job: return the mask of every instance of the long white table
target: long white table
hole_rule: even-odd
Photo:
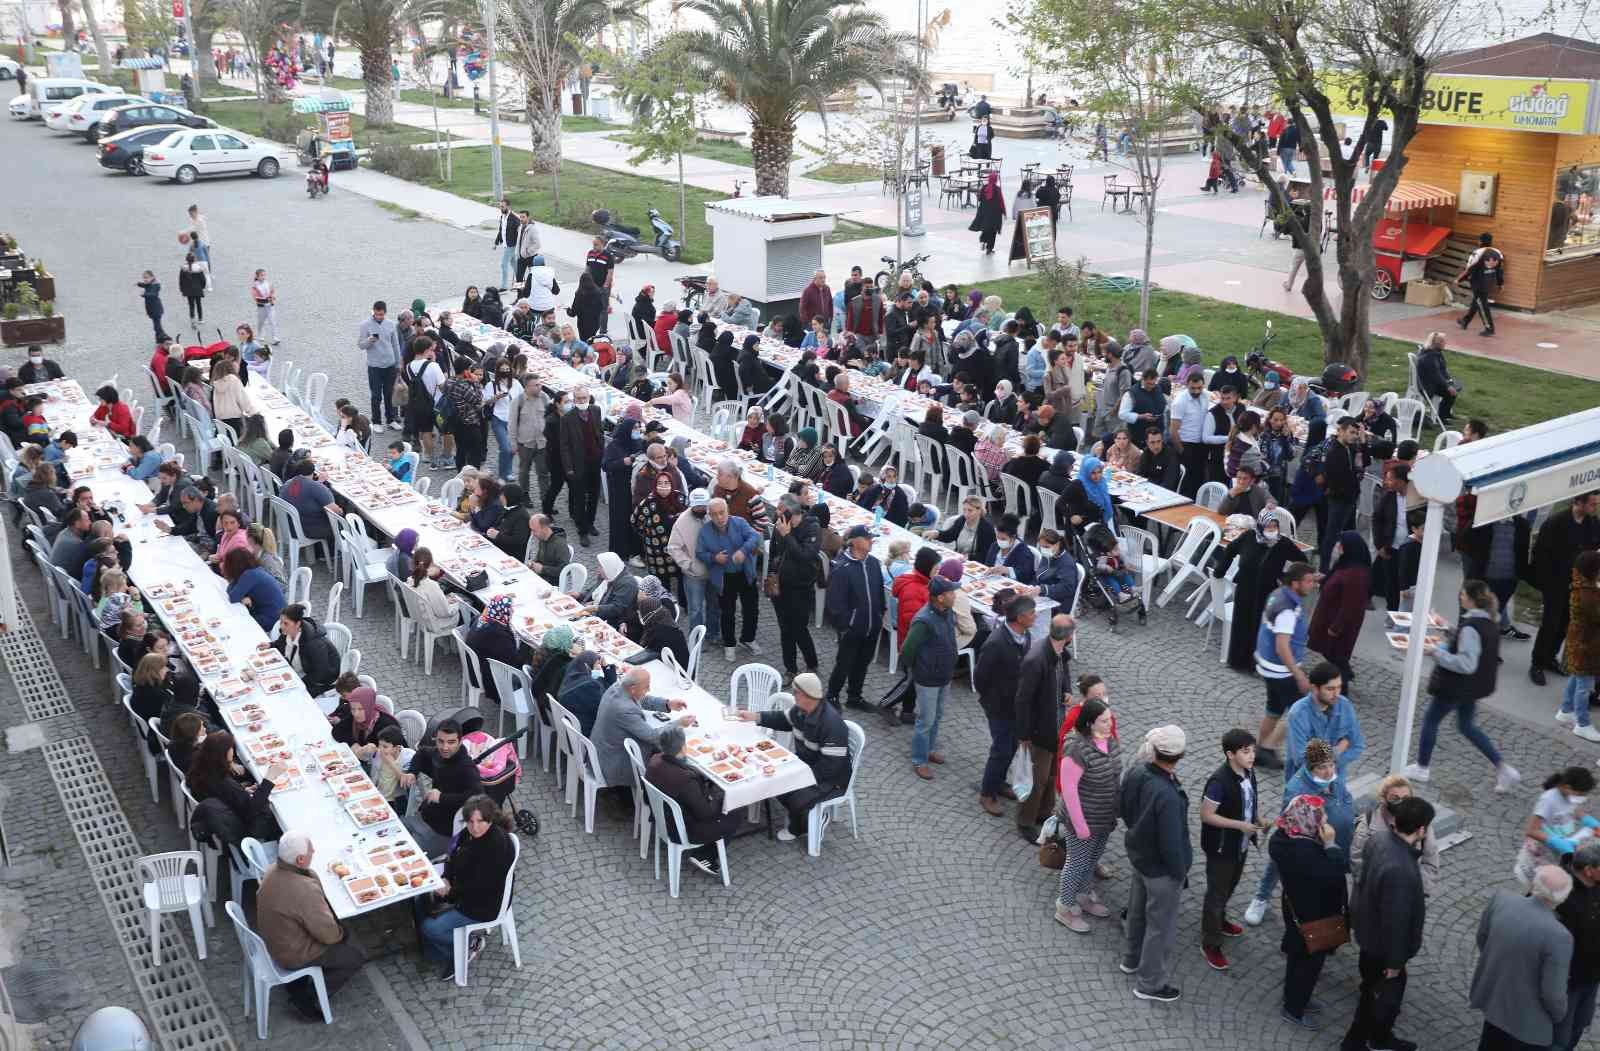
[[[333,742],[329,722],[296,674],[278,656],[245,607],[227,601],[226,584],[182,539],[165,534],[155,525],[168,519],[138,510],[153,498],[149,487],[119,470],[128,459],[116,437],[89,421],[92,404],[75,381],[63,379],[27,388],[51,396],[44,412],[53,432],[74,429],[81,443],[67,464],[74,483],[89,485],[101,507],[114,506],[121,517],[120,530],[134,546],[130,573],[151,615],[158,616],[219,707],[242,763],[259,779],[275,761],[287,768],[270,795],[270,805],[282,829],[308,832],[317,850],[316,873],[334,912],[343,919],[435,890],[441,884],[396,813],[381,800],[348,747]],[[332,868],[336,865],[349,874],[350,887]],[[352,811],[366,814],[369,824],[359,825]],[[368,808],[358,804],[375,797],[378,801]]]

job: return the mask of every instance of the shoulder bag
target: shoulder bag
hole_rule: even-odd
[[[1285,891],[1284,902],[1290,921],[1295,923],[1302,937],[1308,953],[1313,954],[1331,951],[1349,942],[1349,932],[1346,916],[1342,913],[1311,921],[1300,922],[1296,919],[1290,898]]]

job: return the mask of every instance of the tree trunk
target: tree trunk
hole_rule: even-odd
[[[790,167],[793,155],[794,124],[776,126],[758,119],[752,122],[751,142],[754,161],[756,196],[786,196],[789,185]]]
[[[76,37],[77,31],[71,5],[71,0],[64,0],[59,5],[61,15],[63,42],[66,50],[76,50]]]
[[[558,171],[562,159],[560,102],[558,88],[556,93],[548,97],[537,89],[529,92],[527,99],[527,113],[530,133],[531,151],[531,170],[540,174],[551,174]]]
[[[688,238],[686,216],[686,193],[683,170],[683,154],[680,150],[677,156],[679,195],[679,220],[678,231],[681,244],[686,247],[689,243]]]
[[[210,28],[202,28],[197,24],[195,28],[194,39],[190,42],[191,64],[195,81],[197,95],[201,98],[205,97],[207,84],[216,85],[217,79],[211,56],[214,31]]]
[[[100,29],[93,5],[93,0],[80,0],[88,30],[94,42],[99,66],[99,77],[102,82],[114,83],[114,73],[109,49],[106,41]]]
[[[366,90],[365,120],[367,127],[388,128],[394,124],[393,107],[393,81],[390,56],[387,47],[373,47],[363,44],[360,53],[363,78]]]

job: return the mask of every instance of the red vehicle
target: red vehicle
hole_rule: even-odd
[[[1432,224],[1436,209],[1454,209],[1457,199],[1454,193],[1428,184],[1402,181],[1396,185],[1387,204],[1385,215],[1374,228],[1373,239],[1376,267],[1371,293],[1373,299],[1386,300],[1407,282],[1424,277],[1427,261],[1437,254],[1452,231],[1450,227]],[[1352,192],[1352,206],[1361,202],[1369,186],[1359,185]],[[1412,221],[1411,215],[1424,212],[1424,221]],[[1325,189],[1325,198],[1333,199],[1334,188]]]

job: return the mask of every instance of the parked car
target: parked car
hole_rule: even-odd
[[[103,136],[98,143],[99,164],[106,168],[125,172],[131,175],[144,175],[143,156],[145,148],[159,143],[176,131],[184,130],[181,126],[167,125],[158,125],[136,128],[110,136]]]
[[[13,79],[17,78],[18,72],[21,68],[21,64],[16,60],[6,56],[0,56],[0,80]]]
[[[79,133],[91,144],[98,140],[100,119],[108,112],[122,107],[147,101],[140,96],[110,94],[101,96],[84,96],[75,101],[75,105],[68,113],[63,130]]]
[[[97,129],[90,141],[106,138],[134,128],[155,125],[169,125],[178,128],[214,128],[218,126],[215,121],[178,107],[143,101],[138,103],[113,108],[102,113]]]
[[[28,80],[26,93],[17,96],[10,103],[8,109],[13,118],[27,120],[40,118],[82,95],[88,93],[109,93],[117,90],[109,86],[79,78],[45,78],[35,77]]]
[[[273,178],[280,172],[282,147],[275,143],[261,142],[229,129],[187,130],[174,132],[160,143],[146,146],[142,164],[148,174],[187,184],[192,183],[198,178],[216,175],[254,173],[264,178]]]

